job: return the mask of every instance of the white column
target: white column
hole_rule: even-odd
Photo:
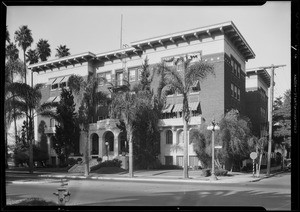
[[[160,156],[161,160],[160,160],[163,165],[164,163],[165,147],[166,143],[165,130],[160,130]]]
[[[116,133],[114,133],[114,155],[115,157],[119,155],[119,149],[118,138],[118,134]]]
[[[48,151],[49,163],[51,160],[51,154],[50,156],[51,151],[51,147],[50,142],[51,142],[49,133],[47,136],[46,134],[47,138],[47,141]]]

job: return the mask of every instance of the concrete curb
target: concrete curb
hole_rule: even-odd
[[[219,179],[215,181],[211,181],[210,179],[197,179],[193,178],[187,179],[176,179],[156,178],[151,178],[139,177],[137,176],[132,178],[122,177],[109,177],[91,176],[87,177],[83,176],[78,176],[58,175],[39,175],[39,177],[48,178],[55,178],[76,179],[81,179],[94,180],[115,181],[121,181],[142,182],[161,182],[190,183],[212,183],[216,184],[221,183],[241,183],[250,182],[249,179],[238,179],[234,180],[234,178],[228,179]]]

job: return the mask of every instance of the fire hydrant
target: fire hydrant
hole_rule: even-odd
[[[53,194],[57,196],[58,196],[58,204],[61,205],[66,205],[64,204],[70,200],[70,195],[71,195],[69,191],[67,191],[67,188],[63,187],[69,184],[68,183],[64,183],[62,180],[61,187],[57,188],[58,192],[54,193]]]

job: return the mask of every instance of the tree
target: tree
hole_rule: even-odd
[[[40,142],[39,142],[41,150],[45,151],[48,158],[48,150],[47,139],[47,135],[45,133],[45,129],[47,126],[44,120],[41,120],[38,127],[38,132],[40,135]]]
[[[289,89],[284,93],[284,97],[282,102],[282,97],[277,98],[274,102],[273,123],[273,140],[276,146],[281,148],[282,150],[282,166],[283,164],[283,154],[284,150],[288,150],[289,153],[291,146],[291,90]]]
[[[18,46],[22,48],[24,57],[24,73],[25,85],[27,82],[27,75],[25,54],[28,47],[30,47],[33,41],[31,30],[25,25],[24,25],[20,27],[19,26],[19,30],[15,32],[15,41],[18,42]]]
[[[37,50],[34,49],[34,50],[29,49],[27,52],[26,57],[26,62],[30,63],[29,64],[29,65],[33,64],[38,63],[39,57]]]
[[[8,30],[7,29],[7,25],[6,28],[6,42],[10,43],[10,35]]]
[[[202,168],[207,168],[211,167],[211,156],[212,158],[211,151],[211,135],[210,131],[206,130],[207,126],[206,124],[202,124],[199,129],[192,131],[191,136],[191,141],[193,144],[193,148],[198,158],[201,162],[202,166]]]
[[[77,115],[75,112],[75,107],[74,98],[70,90],[62,89],[61,95],[61,99],[57,106],[57,120],[59,123],[59,125],[56,125],[56,130],[54,142],[54,148],[57,154],[61,164],[64,164],[68,158],[70,154],[74,149],[75,140],[79,139],[80,133],[79,135],[80,130],[77,121]]]
[[[214,69],[212,64],[206,63],[202,61],[198,61],[191,64],[191,58],[190,60],[187,55],[184,57],[180,57],[175,61],[175,65],[182,65],[182,70],[178,71],[176,67],[169,67],[165,65],[165,62],[162,62],[159,67],[159,73],[163,74],[166,85],[164,86],[163,90],[173,90],[182,93],[183,97],[183,106],[182,113],[184,137],[184,159],[183,157],[184,164],[183,177],[188,179],[188,157],[187,153],[188,149],[187,132],[188,124],[190,120],[190,112],[188,104],[188,95],[192,87],[197,80],[201,81],[205,79],[209,74],[214,74]]]
[[[10,99],[16,107],[20,113],[23,113],[26,117],[26,123],[28,124],[27,133],[27,138],[29,142],[29,157],[30,173],[34,172],[33,171],[33,153],[34,129],[34,122],[33,122],[35,114],[34,111],[38,113],[41,109],[40,105],[41,95],[40,88],[44,85],[42,84],[38,84],[33,87],[31,87],[28,85],[24,83],[13,83],[8,86],[8,91],[15,94],[15,98]],[[29,112],[28,114],[28,110],[29,108]]]
[[[47,58],[51,55],[51,51],[50,46],[48,42],[48,40],[40,39],[37,44],[37,50],[39,57],[42,62],[45,61],[47,61]]]
[[[19,57],[19,51],[16,46],[16,44],[12,43],[8,43],[10,44],[6,46],[6,58],[9,60],[14,61],[18,59]]]
[[[231,169],[235,168],[239,170],[242,160],[248,158],[253,144],[250,143],[252,137],[251,128],[251,123],[249,118],[241,116],[238,111],[234,109],[225,114],[225,116],[221,120],[219,124],[220,128],[220,131],[217,131],[216,138],[217,142],[222,145],[222,149],[220,151],[220,158],[222,158],[224,164],[227,160],[231,165]]]
[[[89,137],[89,130],[90,132],[89,124],[92,123],[96,114],[96,108],[98,104],[106,99],[106,95],[101,92],[97,92],[98,82],[95,78],[94,73],[89,73],[86,82],[81,76],[73,75],[69,77],[68,84],[70,89],[72,93],[78,96],[81,102],[78,112],[78,122],[82,131],[86,136],[85,151],[84,156],[85,154],[85,164],[86,162],[85,171],[85,176],[89,176],[89,151],[88,147]]]
[[[57,49],[56,47],[56,50],[57,52],[55,56],[59,58],[65,57],[70,55],[69,48],[66,47],[66,45],[60,45],[60,47],[59,45]]]

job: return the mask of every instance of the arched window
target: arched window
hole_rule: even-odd
[[[166,144],[172,144],[173,140],[173,134],[171,130],[167,130],[166,135]]]

